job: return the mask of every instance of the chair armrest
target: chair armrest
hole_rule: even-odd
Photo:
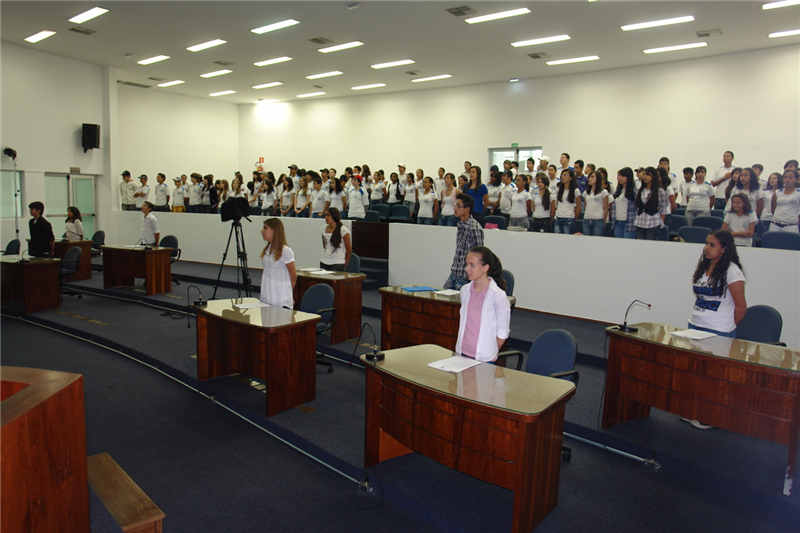
[[[178,248],[176,251],[177,251],[177,255],[173,258],[171,258],[171,262],[174,262],[180,260],[181,254],[181,249]]]
[[[318,335],[327,332],[331,330],[335,322],[337,315],[337,310],[334,308],[327,308],[323,309],[317,310],[315,314],[322,315],[327,312],[331,312],[332,314],[331,320],[328,322],[326,327],[320,330],[316,330]]]
[[[549,377],[561,379],[569,376],[573,376],[572,382],[577,386],[579,379],[579,374],[577,370],[573,369],[573,370],[558,372],[551,374]]]
[[[517,363],[516,370],[521,371],[524,354],[517,350],[510,350],[508,351],[502,352],[498,354],[497,359],[503,358],[514,357],[514,356],[518,357]]]

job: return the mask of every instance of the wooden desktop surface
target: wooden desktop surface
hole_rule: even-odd
[[[294,292],[294,301],[298,307],[303,296],[310,287],[319,283],[324,283],[334,288],[334,306],[337,311],[337,317],[331,332],[331,344],[337,344],[349,339],[358,337],[360,330],[362,314],[362,283],[367,275],[359,273],[336,272],[332,274],[316,274],[312,272],[304,272],[297,270],[298,277]]]
[[[452,356],[454,352],[435,345],[423,345],[386,351],[384,360],[374,364],[361,357],[366,370],[366,408],[365,465],[369,467],[391,458],[413,452],[418,452],[451,468],[514,491],[512,531],[517,533],[530,532],[557,504],[565,403],[576,391],[572,382],[520,372],[484,363],[457,374],[449,373],[428,367],[428,363]]]
[[[146,296],[160,293],[171,292],[171,267],[170,258],[173,248],[161,247],[152,247],[148,249],[140,246],[135,248],[122,246],[106,245],[102,249],[104,285],[105,289],[121,286],[134,286],[136,278],[145,279]]]
[[[71,279],[71,281],[78,281],[91,279],[92,275],[91,266],[91,248],[92,240],[70,241],[55,240],[54,257],[63,259],[67,251],[74,247],[79,247],[82,252],[78,270]]]
[[[619,423],[649,416],[650,406],[723,429],[789,446],[784,494],[790,494],[797,454],[798,434],[800,430],[800,351],[777,346],[715,336],[702,340],[692,340],[670,335],[673,331],[685,329],[657,323],[639,323],[637,333],[623,333],[612,327],[605,330],[610,340],[602,428],[608,429]]]
[[[61,259],[45,258],[31,258],[20,263],[20,256],[0,256],[2,272],[0,272],[2,301],[21,301],[25,304],[23,313],[27,314],[44,310],[60,308],[59,268]]]
[[[271,416],[316,398],[316,326],[321,316],[272,306],[248,309],[236,309],[235,304],[260,302],[257,298],[208,301],[204,307],[196,308],[197,326],[197,380],[203,381],[216,377],[242,373],[264,381],[266,385],[266,415]]]

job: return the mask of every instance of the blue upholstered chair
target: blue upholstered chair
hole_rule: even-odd
[[[321,321],[317,323],[316,334],[318,336],[330,331],[334,324],[337,312],[334,306],[335,293],[332,287],[323,283],[319,283],[310,287],[304,294],[298,310],[303,312],[317,314],[321,316]],[[331,363],[324,360],[323,354],[317,351],[316,354],[316,364],[328,367],[327,373],[333,372],[333,367]]]
[[[737,326],[736,331],[736,338],[749,341],[772,344],[780,344],[786,346],[780,340],[782,329],[782,317],[778,311],[770,306],[764,305],[755,305],[747,308],[745,316]]]

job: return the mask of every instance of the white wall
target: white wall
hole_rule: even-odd
[[[684,166],[720,167],[723,150],[734,150],[736,164],[763,163],[768,171],[781,168],[786,159],[797,158],[800,145],[800,45],[792,45],[764,50],[656,65],[508,83],[354,97],[240,107],[240,167],[251,168],[259,156],[266,157],[266,168],[281,173],[292,162],[313,170],[334,165],[340,172],[347,166],[366,163],[393,172],[398,162],[406,162],[409,170],[421,167],[431,176],[439,166],[459,171],[465,158],[485,167],[489,147],[541,145],[554,162],[562,151],[607,168],[613,176],[620,167],[656,164],[660,156],[669,156],[677,176]]]
[[[514,273],[517,307],[578,318],[584,318],[612,323],[620,323],[629,304],[637,298],[653,305],[651,309],[636,307],[631,310],[629,322],[650,321],[682,326],[688,322],[694,297],[691,288],[691,277],[702,250],[701,244],[643,241],[595,237],[486,230],[484,244],[499,256],[505,268]],[[746,299],[748,305],[768,304],[780,312],[784,321],[782,340],[792,347],[800,347],[800,280],[796,274],[800,271],[800,252],[752,248],[740,248],[739,253],[746,275]],[[392,224],[390,228],[389,284],[394,285],[426,285],[441,287],[449,275],[455,248],[455,228]]]

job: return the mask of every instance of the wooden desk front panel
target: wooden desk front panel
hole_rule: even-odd
[[[298,275],[294,291],[294,299],[298,306],[307,290],[318,283],[324,283],[334,288],[334,306],[337,310],[337,317],[331,332],[331,344],[337,344],[346,340],[358,337],[360,332],[362,313],[362,283],[364,278],[336,279],[327,279],[317,276],[310,276]]]
[[[103,247],[104,279],[104,289],[121,286],[131,286],[135,284],[135,278],[145,279],[147,296],[165,292],[171,292],[171,267],[170,260],[171,248],[158,248],[150,250],[140,249],[123,249],[111,247]]]
[[[2,301],[22,301],[24,305],[24,313],[28,314],[44,310],[60,308],[59,270],[60,260],[49,260],[31,259],[28,263],[2,263],[1,278]]]
[[[382,292],[382,319],[381,346],[383,350],[393,349],[424,344],[434,344],[454,351],[458,335],[460,315],[460,303],[416,298],[409,293],[408,297]]]
[[[352,221],[352,251],[361,257],[381,259],[389,259],[389,223],[379,223],[356,221]]]
[[[56,241],[54,249],[54,257],[63,259],[69,249],[75,247],[79,247],[82,252],[78,270],[70,280],[77,281],[91,279],[92,275],[91,266],[91,247],[92,241]]]

